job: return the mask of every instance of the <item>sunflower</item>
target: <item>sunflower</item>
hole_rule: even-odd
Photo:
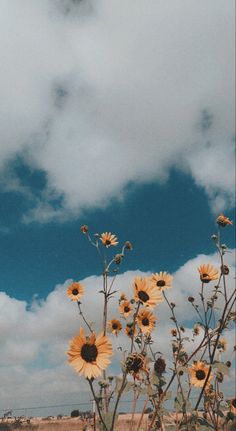
[[[213,280],[217,280],[219,276],[219,271],[213,265],[209,264],[202,264],[198,269],[200,276],[200,278],[203,283],[207,283]]]
[[[118,244],[117,237],[109,232],[104,232],[106,233],[102,233],[100,239],[101,240],[103,245],[107,248],[111,246],[116,246]]]
[[[140,310],[137,316],[137,322],[143,334],[149,335],[155,326],[156,318],[152,312],[147,310],[148,309],[142,309],[144,310]]]
[[[161,290],[168,289],[172,287],[172,284],[173,276],[172,276],[166,272],[162,272],[158,273],[153,273],[151,279],[152,283],[156,286]]]
[[[102,370],[106,369],[110,362],[109,358],[112,354],[112,347],[111,343],[108,338],[101,333],[96,337],[95,333],[91,333],[90,337],[86,337],[83,328],[80,328],[80,333],[76,336],[70,341],[70,347],[68,353],[69,358],[68,359],[69,363],[72,365],[79,374],[84,376],[89,379],[98,377],[102,372]]]
[[[139,373],[143,371],[143,372],[147,372],[148,371],[147,368],[146,359],[142,354],[138,353],[130,353],[127,357],[125,361],[125,366],[126,372],[130,374],[135,378],[139,378]]]
[[[129,338],[131,338],[137,335],[137,330],[136,325],[132,322],[128,322],[130,323],[127,323],[125,330],[126,334]]]
[[[85,290],[83,286],[83,285],[78,282],[73,282],[68,286],[67,291],[67,296],[73,301],[79,301],[82,295],[84,294]]]
[[[217,349],[219,349],[224,352],[227,350],[227,341],[226,339],[222,337],[223,338],[220,338],[217,345]]]
[[[189,371],[190,375],[190,382],[193,386],[201,388],[203,387],[207,376],[209,371],[209,366],[205,364],[206,363],[200,361],[196,361],[192,366]],[[213,376],[212,372],[211,372],[208,380],[207,385],[209,385],[211,380]]]
[[[125,293],[121,293],[119,300],[119,302],[126,301],[128,301],[128,299]]]
[[[125,301],[121,303],[119,307],[119,312],[126,318],[132,313],[133,309],[131,303],[129,301]]]
[[[117,336],[122,329],[122,325],[120,321],[117,319],[113,319],[108,322],[108,327],[111,332]]]
[[[232,225],[233,223],[230,219],[222,214],[220,214],[216,220],[217,224],[222,227],[225,227],[227,225]]]
[[[152,308],[157,304],[163,301],[163,299],[160,291],[157,290],[156,287],[151,284],[149,279],[146,278],[136,277],[134,281],[134,298],[136,302],[141,302],[143,305],[148,306]]]
[[[172,336],[172,337],[176,337],[177,335],[177,330],[174,328],[170,330],[170,332]]]

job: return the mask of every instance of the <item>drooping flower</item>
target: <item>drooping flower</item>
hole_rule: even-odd
[[[140,328],[142,333],[148,335],[149,335],[154,328],[155,326],[156,318],[152,312],[147,309],[142,309],[144,310],[140,310],[137,316],[137,321],[138,325]]]
[[[118,244],[117,237],[109,232],[104,232],[106,233],[102,233],[100,239],[101,240],[103,245],[107,248],[111,246],[116,246]]]
[[[70,347],[68,353],[68,361],[80,375],[84,375],[87,379],[95,378],[101,375],[102,371],[106,369],[110,362],[110,357],[112,354],[112,347],[111,343],[108,338],[101,333],[96,337],[96,333],[93,333],[88,337],[85,336],[84,329],[80,328],[79,334],[73,338],[70,342]]]
[[[122,329],[122,325],[120,321],[117,319],[113,319],[108,322],[108,327],[111,332],[115,335],[117,336]]]
[[[73,301],[79,301],[80,299],[83,295],[85,291],[85,289],[83,285],[81,283],[77,282],[73,282],[68,286],[67,291],[67,296]]]
[[[133,309],[131,303],[128,301],[124,301],[120,303],[119,310],[120,314],[121,314],[126,318],[132,313]]]
[[[125,361],[125,366],[127,373],[131,374],[134,378],[139,378],[139,373],[142,372],[147,372],[146,359],[142,354],[138,353],[130,353],[127,357]]]
[[[163,290],[168,289],[172,287],[173,276],[172,276],[166,272],[161,272],[159,273],[153,273],[151,279],[152,282],[158,289]]]
[[[163,300],[161,293],[156,287],[152,285],[149,279],[140,277],[136,277],[134,281],[134,298],[136,302],[141,302],[142,304],[151,308],[155,307],[158,303],[162,302]]]
[[[230,219],[222,214],[220,214],[216,220],[217,224],[222,227],[224,227],[228,225],[232,225],[233,223]]]
[[[209,366],[205,363],[200,361],[196,361],[189,370],[190,376],[190,383],[194,386],[200,388],[204,386],[209,370]],[[207,385],[211,383],[210,382],[213,377],[213,375],[211,371],[207,384]]]
[[[219,276],[219,270],[214,267],[213,265],[209,264],[202,264],[198,269],[200,276],[200,278],[203,283],[207,283],[214,280],[217,280]]]
[[[159,375],[160,374],[164,373],[166,368],[166,364],[165,360],[161,357],[157,358],[154,364],[154,369],[155,373]]]
[[[133,246],[131,242],[127,241],[125,243],[125,249],[130,250],[134,249],[133,248]]]

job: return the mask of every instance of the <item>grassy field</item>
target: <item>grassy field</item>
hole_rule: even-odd
[[[23,423],[19,425],[15,424],[11,421],[7,422],[0,422],[0,431],[46,431],[93,431],[94,429],[93,423],[88,421],[83,421],[77,418],[49,419],[32,418],[29,424]],[[119,416],[115,431],[129,431],[131,428],[131,414],[125,414]],[[148,421],[148,415],[144,415],[142,422],[141,427],[138,427],[139,422],[140,418],[140,414],[136,413],[134,416],[132,431],[146,431],[148,428],[149,419]],[[172,417],[166,418],[165,425],[165,431],[175,431],[176,429],[174,422],[175,418],[175,414]],[[229,424],[227,431],[236,431],[236,422],[233,424]],[[95,431],[99,431],[98,425]],[[198,430],[201,431],[201,426]]]

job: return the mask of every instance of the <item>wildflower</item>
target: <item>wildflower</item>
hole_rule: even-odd
[[[85,290],[83,286],[83,285],[78,282],[73,282],[68,286],[67,291],[67,296],[73,301],[79,301],[82,295],[84,294]]]
[[[198,269],[200,276],[200,278],[203,283],[207,283],[213,280],[214,280],[218,279],[219,275],[219,273],[218,269],[214,268],[213,265],[209,264],[202,264]]]
[[[217,349],[221,349],[220,350],[225,352],[227,349],[227,341],[226,339],[222,337],[223,338],[220,338],[218,342]]]
[[[151,279],[152,283],[156,286],[161,290],[168,289],[172,287],[172,283],[173,277],[169,274],[166,272],[162,272],[158,273],[153,273]]]
[[[137,335],[137,331],[136,326],[133,322],[129,322],[129,324],[128,322],[125,329],[126,335],[130,338],[131,338]]]
[[[142,354],[138,353],[132,353],[128,355],[125,361],[125,366],[126,370],[129,374],[133,375],[134,378],[138,378],[140,372],[143,371],[147,371],[145,362],[145,358]]]
[[[128,301],[128,299],[125,293],[121,293],[119,300],[119,302],[126,301]]]
[[[108,338],[101,333],[96,337],[95,333],[91,333],[90,337],[86,337],[83,328],[80,328],[79,334],[72,339],[70,343],[70,347],[68,353],[69,358],[68,361],[75,369],[79,374],[84,376],[89,379],[98,377],[102,372],[102,370],[106,369],[110,362],[109,358],[112,354],[112,347],[111,343]]]
[[[133,248],[133,246],[131,242],[127,241],[125,243],[125,249],[130,250],[134,249]]]
[[[122,325],[120,321],[117,319],[113,319],[108,322],[108,327],[111,332],[115,335],[117,336],[122,329]]]
[[[154,369],[157,374],[161,374],[165,372],[166,367],[166,363],[164,359],[160,357],[155,361],[154,365]]]
[[[230,219],[222,214],[220,214],[217,219],[216,221],[219,226],[224,227],[227,225],[232,225],[233,223]]]
[[[156,318],[152,312],[147,310],[148,309],[144,309],[140,311],[139,312],[137,316],[137,322],[141,330],[141,332],[147,335],[149,335],[152,330],[153,330],[155,326]]]
[[[229,267],[226,265],[222,265],[221,268],[221,273],[225,275],[228,275],[229,273]]]
[[[140,301],[143,305],[148,306],[152,308],[157,304],[161,302],[162,302],[163,299],[161,295],[161,292],[157,290],[155,286],[151,285],[148,279],[146,278],[136,277],[134,281],[134,298],[136,302]]]
[[[124,301],[120,304],[119,308],[119,312],[126,318],[131,314],[133,309],[130,302],[128,301]]]
[[[117,237],[109,232],[104,232],[106,233],[102,233],[100,239],[101,240],[103,245],[107,248],[111,246],[116,246],[118,244]]]
[[[171,332],[170,330],[172,337],[176,337],[177,335],[177,330],[173,328],[172,330],[171,328]]]
[[[85,234],[87,234],[89,229],[88,230],[88,226],[86,225],[82,225],[80,229],[81,232]]]
[[[189,370],[190,374],[190,382],[193,386],[201,388],[204,386],[206,378],[208,374],[209,370],[209,366],[203,362],[199,361],[196,361]],[[210,384],[210,380],[212,379],[213,375],[211,372],[207,383],[208,384]]]

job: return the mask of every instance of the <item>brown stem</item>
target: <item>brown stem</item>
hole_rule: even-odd
[[[109,431],[102,417],[101,411],[100,408],[98,401],[98,400],[94,391],[93,384],[92,385],[92,380],[88,379],[88,380],[92,394],[97,407],[97,409],[101,423],[102,423],[105,430],[105,431]]]
[[[87,326],[90,332],[93,333],[93,331],[91,327],[87,321],[82,311],[81,306],[81,304],[78,300],[77,302],[79,310],[79,313]]]

